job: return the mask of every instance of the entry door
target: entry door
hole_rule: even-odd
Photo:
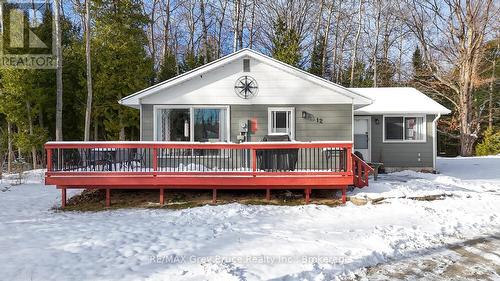
[[[354,118],[354,150],[359,152],[363,155],[363,159],[367,162],[371,162],[370,139],[370,122],[371,120],[369,116],[358,116]]]

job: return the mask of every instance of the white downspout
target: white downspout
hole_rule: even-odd
[[[433,133],[433,170],[436,171],[436,166],[437,148],[437,126],[436,124],[441,115],[439,112],[433,121],[432,125]]]

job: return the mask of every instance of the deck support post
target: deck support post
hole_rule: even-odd
[[[347,186],[343,186],[342,189],[342,204],[346,204],[346,192]]]
[[[306,188],[305,191],[305,204],[309,204],[310,202],[310,196],[311,190],[310,188]]]
[[[212,203],[215,204],[216,204],[217,200],[217,191],[214,187],[212,195]]]
[[[66,207],[67,199],[67,194],[66,190],[67,191],[65,187],[64,187],[62,188],[61,189],[61,195],[62,199],[61,203],[61,207],[64,208]]]
[[[110,197],[111,195],[111,190],[110,188],[106,188],[106,196],[105,205],[106,207],[110,207],[111,203]]]
[[[160,188],[160,195],[159,202],[162,207],[164,204],[164,188]]]
[[[266,189],[266,200],[268,201],[272,200],[271,199],[270,189]]]

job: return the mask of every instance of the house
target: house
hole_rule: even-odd
[[[449,114],[448,110],[415,89],[403,88],[348,89],[249,49],[244,49],[186,73],[123,98],[118,103],[140,110],[140,142],[49,142],[45,145],[47,158],[46,185],[56,185],[62,192],[62,207],[66,205],[66,189],[71,188],[106,189],[106,205],[110,206],[112,189],[160,189],[160,205],[164,202],[164,189],[211,189],[215,203],[218,189],[264,189],[269,200],[271,190],[288,189],[304,190],[306,204],[313,189],[338,189],[342,191],[342,202],[346,201],[347,186],[363,187],[368,185],[368,175],[373,169],[365,162],[383,162],[386,168],[434,169],[436,150],[436,123],[441,114]]]
[[[199,68],[121,99],[120,104],[140,110],[140,120],[141,141],[245,142],[258,142],[270,135],[288,135],[291,140],[304,142],[313,141],[354,141],[354,149],[362,154],[366,162],[382,162],[387,169],[435,169],[436,141],[436,123],[440,116],[451,112],[414,88],[357,88],[349,89],[315,76],[250,49],[243,49]]]

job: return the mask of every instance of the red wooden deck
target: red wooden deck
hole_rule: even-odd
[[[66,188],[106,189],[106,206],[110,205],[111,189],[160,189],[160,204],[164,203],[164,189],[211,189],[213,193],[213,201],[216,201],[217,190],[230,189],[259,189],[266,190],[266,198],[270,199],[270,189],[304,189],[306,204],[310,199],[311,189],[340,189],[342,193],[342,201],[346,200],[346,190],[349,185],[359,187],[368,186],[368,175],[372,170],[368,165],[352,153],[352,143],[326,142],[315,142],[245,143],[241,144],[219,143],[138,142],[50,142],[45,145],[47,153],[47,168],[45,185],[54,185],[62,191],[62,207],[66,205]]]

